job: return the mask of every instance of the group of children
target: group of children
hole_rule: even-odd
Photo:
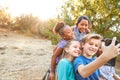
[[[85,16],[80,16],[77,21],[76,26],[72,27],[68,26],[70,25],[65,25],[64,22],[60,22],[56,23],[55,27],[53,29],[54,33],[58,33],[60,35],[61,39],[59,43],[57,45],[53,51],[53,53],[51,61],[50,71],[49,80],[100,80],[100,78],[102,78],[100,70],[98,68],[105,64],[106,63],[111,59],[117,56],[120,50],[120,44],[115,45],[116,38],[114,38],[109,46],[102,45],[102,41],[101,43],[102,37],[98,34],[94,34],[90,32],[90,28],[89,30],[91,24],[89,18]],[[102,54],[98,57],[92,57],[97,53],[98,53],[100,49],[102,50]]]

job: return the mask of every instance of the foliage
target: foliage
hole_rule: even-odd
[[[120,62],[120,55],[118,56],[117,57],[117,61]]]
[[[0,26],[3,27],[7,27],[11,25],[12,21],[10,16],[7,12],[7,8],[3,7],[5,8],[1,8],[0,11]]]
[[[120,37],[116,35],[120,35],[120,1],[118,0],[64,0],[64,3],[61,8],[61,14],[59,14],[60,18],[61,18],[67,23],[70,25],[74,25],[75,22],[80,15],[85,15],[89,17],[91,21],[92,25],[92,26],[91,30],[96,33],[103,35],[105,37],[110,37],[117,36],[120,41]]]
[[[34,35],[40,36],[46,38],[52,41],[52,44],[56,44],[57,43],[59,39],[58,35],[52,33],[52,29],[56,22],[57,21],[53,19],[46,21],[42,21],[36,17],[35,17],[30,14],[31,15],[21,15],[20,17],[16,17],[15,20],[14,27],[13,25],[13,30],[19,30],[26,34],[31,35],[35,34],[33,35],[36,36]]]
[[[56,19],[49,19],[49,20],[45,22],[42,24],[41,25],[39,31],[40,34],[46,38],[52,41],[52,44],[57,44],[60,38],[59,37],[57,34],[53,34],[53,31],[52,30],[56,22]]]
[[[15,30],[20,30],[25,33],[32,33],[30,32],[34,33],[37,33],[38,27],[39,27],[41,22],[40,21],[37,17],[32,16],[32,14],[28,15],[20,15],[20,17],[16,17],[15,20],[13,28]]]

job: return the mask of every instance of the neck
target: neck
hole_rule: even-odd
[[[91,57],[93,56],[86,54],[88,53],[83,53],[83,57],[84,56],[89,59],[93,58]]]
[[[67,58],[71,63],[74,59],[74,57],[72,55],[68,54],[64,57]]]

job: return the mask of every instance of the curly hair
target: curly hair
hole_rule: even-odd
[[[54,33],[59,33],[59,35],[63,35],[63,28],[65,27],[65,23],[61,21],[59,22],[57,22],[54,27],[53,30]]]

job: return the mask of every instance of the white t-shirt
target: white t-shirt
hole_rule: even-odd
[[[101,67],[100,66],[100,71],[101,75],[107,79],[108,80],[114,80],[113,75],[115,74],[115,70],[114,67],[110,66],[105,66],[105,65]]]

